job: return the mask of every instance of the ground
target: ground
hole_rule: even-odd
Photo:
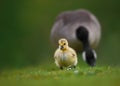
[[[93,68],[86,66],[80,66],[78,65],[76,69],[68,70],[66,68],[63,70],[61,70],[54,65],[55,64],[49,65],[49,64],[47,65],[43,65],[32,67],[28,67],[16,69],[7,69],[0,72],[0,86],[46,86],[44,85],[53,86],[78,86],[76,85],[81,86],[120,86],[120,69],[119,67],[105,66],[97,66]]]

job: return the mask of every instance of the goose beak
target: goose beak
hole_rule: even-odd
[[[91,59],[91,63],[88,64],[92,67],[94,67],[96,64],[96,60],[95,59]]]

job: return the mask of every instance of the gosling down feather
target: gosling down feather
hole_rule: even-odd
[[[74,68],[76,67],[77,63],[77,55],[75,51],[71,48],[68,46],[68,41],[65,39],[63,38],[58,41],[59,46],[57,50],[56,50],[54,55],[55,63],[60,69],[63,69],[63,67]]]

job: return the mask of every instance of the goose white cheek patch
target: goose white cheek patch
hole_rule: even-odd
[[[94,49],[93,52],[95,59],[97,59],[97,55]]]
[[[82,54],[82,57],[85,62],[86,60],[86,55],[85,50]]]
[[[86,52],[85,51],[82,53],[82,57],[85,62],[86,60]],[[97,59],[97,55],[95,51],[96,50],[93,50],[93,54],[95,58],[96,59]]]

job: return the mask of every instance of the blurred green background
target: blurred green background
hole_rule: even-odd
[[[5,68],[18,67],[16,68],[32,65],[39,65],[45,62],[49,61],[53,61],[53,55],[55,50],[51,44],[49,38],[51,29],[57,15],[62,12],[68,10],[75,10],[81,8],[87,9],[96,15],[96,16],[100,22],[102,27],[102,38],[99,46],[97,50],[98,56],[98,65],[120,65],[120,34],[120,1],[116,0],[64,0],[58,0],[60,1],[54,0],[5,0],[0,2],[0,18],[1,22],[0,29],[0,68]]]

